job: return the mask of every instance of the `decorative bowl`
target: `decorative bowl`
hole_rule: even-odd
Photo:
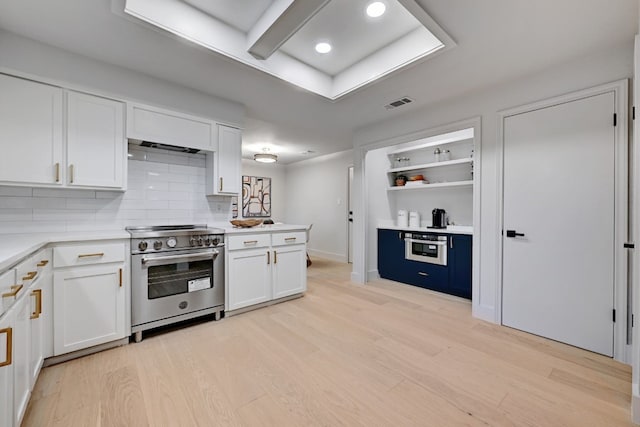
[[[263,220],[253,219],[245,219],[243,220],[232,220],[230,221],[232,225],[236,227],[247,228],[253,227],[259,225],[263,222]]]

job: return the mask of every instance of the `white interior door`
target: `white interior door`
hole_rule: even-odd
[[[612,314],[614,302],[615,129],[613,123],[615,96],[614,91],[508,117],[504,121],[504,172],[503,291],[502,324],[613,357],[614,322]],[[524,236],[507,237],[509,229]]]
[[[353,165],[348,168],[348,221],[347,225],[348,229],[348,240],[347,244],[348,250],[348,263],[353,263],[353,193],[352,189],[353,187],[354,169]]]

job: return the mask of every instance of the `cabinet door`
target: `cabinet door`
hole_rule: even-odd
[[[0,157],[0,181],[14,183],[43,184],[62,184],[63,180],[62,174],[63,148],[62,89],[22,79],[0,74],[0,135],[3,151]]]
[[[29,363],[30,359],[29,349],[31,344],[30,303],[29,297],[22,297],[14,307],[15,315],[13,334],[14,368],[14,422],[16,426],[20,425],[28,404],[31,388]]]
[[[125,336],[125,298],[124,285],[120,271],[124,269],[124,264],[113,266],[90,266],[59,271],[54,272],[54,354],[59,355],[120,339]]]
[[[43,314],[43,297],[42,276],[38,281],[31,286],[27,298],[29,300],[28,304],[30,308],[30,330],[31,328],[30,339],[29,364],[30,388],[33,389],[44,360],[44,338],[45,330]]]
[[[466,235],[449,235],[448,261],[449,267],[449,289],[448,293],[465,298],[471,299],[472,285],[472,236]]]
[[[228,253],[228,270],[227,291],[228,299],[227,310],[233,310],[268,301],[272,299],[271,278],[271,255],[268,247],[263,249],[230,251]]]
[[[218,168],[218,181],[217,183],[218,193],[231,194],[240,194],[241,180],[241,130],[223,125],[218,125],[218,149],[217,156],[218,160],[217,164]]]
[[[402,232],[397,230],[379,229],[378,232],[378,270],[380,277],[391,280],[404,282],[405,247],[405,243],[402,237]]]
[[[14,336],[14,310],[9,310],[0,321],[0,427],[10,427],[14,425],[14,394],[13,392],[15,359],[14,354],[15,348],[13,344]]]
[[[124,104],[113,100],[76,92],[68,91],[67,96],[68,105],[67,124],[67,183],[71,186],[82,186],[116,188],[124,187],[125,151],[126,143],[124,131]]]
[[[293,246],[282,246],[273,248],[273,298],[276,299],[299,293],[306,292],[306,245],[295,245]]]

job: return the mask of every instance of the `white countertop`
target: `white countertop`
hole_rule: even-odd
[[[254,233],[284,232],[291,231],[306,231],[309,226],[307,225],[279,224],[266,225],[262,224],[257,226],[248,228],[233,227],[232,225],[222,227],[227,235],[239,234]]]
[[[29,255],[50,243],[96,240],[129,239],[131,235],[123,229],[110,231],[78,232],[46,233],[10,234],[0,235],[0,272],[14,265]]]
[[[399,227],[393,224],[388,224],[380,223],[377,228],[380,229],[385,229],[405,231],[410,231],[449,234],[456,234],[473,235],[473,226],[461,226],[451,225],[444,229],[432,229],[425,226],[417,228],[415,227]]]

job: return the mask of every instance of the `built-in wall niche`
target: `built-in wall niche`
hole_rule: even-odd
[[[389,164],[387,169],[388,191],[394,191],[455,187],[468,187],[473,185],[473,164],[474,130],[471,128],[418,140],[395,146],[388,149],[388,158]]]

